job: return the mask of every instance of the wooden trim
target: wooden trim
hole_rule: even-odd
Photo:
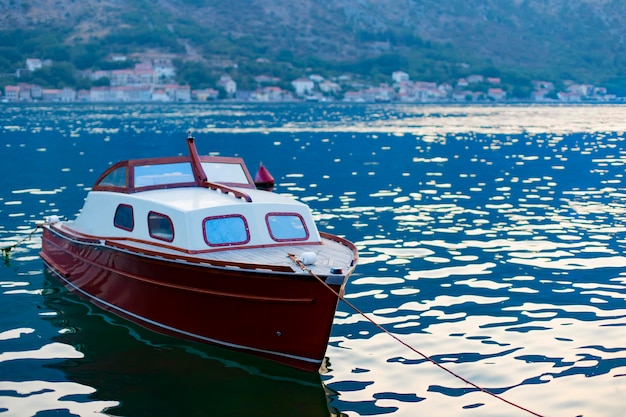
[[[76,231],[62,224],[61,225],[53,224],[51,225],[43,226],[49,228],[50,232],[54,233],[59,234],[69,239],[71,239],[87,244],[101,244],[103,239],[97,238],[91,235],[87,235]]]
[[[209,249],[203,250],[181,250],[190,254],[203,254],[215,252],[225,251],[244,250],[257,249],[277,247],[281,247],[306,246],[311,246],[322,245],[322,242],[301,242],[298,241],[294,242],[287,242],[281,243],[256,245],[243,246],[216,248]]]
[[[358,260],[358,250],[356,246],[350,241],[341,237],[324,232],[320,232],[320,236],[324,239],[327,239],[341,244],[351,249],[354,254],[353,262],[355,265]]]
[[[237,268],[245,270],[267,271],[278,272],[286,272],[293,273],[294,269],[289,266],[283,265],[259,264],[247,263],[231,261],[224,261],[212,259],[200,259],[196,257],[175,255],[161,252],[142,249],[132,246],[126,245],[122,243],[113,241],[106,241],[105,246],[135,253],[150,257],[180,261],[182,261],[193,264],[205,264],[216,267],[227,268]]]
[[[105,191],[125,193],[129,193],[129,186],[131,171],[128,161],[122,161],[116,163],[108,168],[98,177],[91,190],[98,191]],[[126,167],[126,181],[125,186],[121,187],[119,186],[103,185],[99,185],[102,180],[112,172],[122,167]]]
[[[149,257],[176,260],[180,260],[192,264],[204,264],[212,266],[225,268],[230,267],[236,267],[242,269],[261,271],[268,271],[293,273],[294,269],[290,266],[282,265],[258,264],[216,260],[212,259],[201,259],[197,257],[171,254],[157,251],[142,249],[119,242],[119,238],[112,238],[94,239],[83,237],[84,235],[78,232],[74,234],[55,228],[54,230],[50,229],[50,232],[60,235],[63,238],[72,240],[78,243],[92,245],[100,245],[111,248],[123,250],[143,255]],[[200,254],[202,253],[195,253],[167,245],[133,239],[122,239],[150,245],[178,251],[188,255]],[[222,249],[225,250],[233,250],[231,249]]]
[[[254,182],[242,158],[234,157],[200,156],[198,153],[192,138],[190,143],[188,137],[188,144],[190,155],[186,156],[178,156],[147,158],[128,160],[118,162],[106,169],[98,178],[92,188],[93,191],[106,191],[124,193],[132,193],[156,189],[161,189],[198,186],[221,191],[226,194],[231,193],[238,198],[242,198],[250,203],[253,200],[245,193],[235,190],[230,187],[236,187],[256,189]],[[190,162],[194,176],[194,182],[172,184],[168,184],[140,187],[135,187],[134,180],[134,170],[136,166],[165,164],[168,163],[180,163],[182,162]],[[229,183],[221,184],[209,182],[202,166],[203,162],[209,163],[214,162],[237,164],[241,167],[248,182],[246,183]],[[110,172],[121,167],[126,167],[126,183],[124,187],[101,185],[99,184]]]
[[[69,272],[54,262],[45,252],[41,251],[40,251],[39,255],[43,260],[46,264],[48,264],[50,268],[54,268],[62,277],[67,278],[70,276]]]
[[[49,241],[49,243],[66,253],[70,254],[74,257],[79,258],[82,262],[90,265],[93,267],[112,272],[128,278],[147,283],[172,289],[190,292],[194,292],[213,296],[240,299],[250,301],[277,303],[290,303],[311,304],[316,300],[310,298],[286,298],[264,297],[250,295],[236,294],[225,292],[208,290],[200,288],[174,284],[162,281],[159,281],[143,277],[135,274],[131,274],[121,270],[103,265],[87,259],[81,256],[69,252],[64,248],[60,246],[55,242]],[[46,262],[64,277],[68,278],[70,274],[59,267],[46,255],[42,251],[41,255],[45,262]]]
[[[76,231],[63,224],[63,230],[57,226],[54,227],[55,231],[70,238],[88,243],[100,243],[104,241],[126,246],[119,241],[126,241],[159,247],[191,255],[197,255],[206,254],[214,252],[255,249],[264,248],[292,246],[311,246],[322,245],[323,242],[314,241],[304,242],[289,242],[270,244],[256,245],[213,248],[209,248],[201,250],[190,250],[158,242],[149,241],[127,237],[104,236],[99,238]],[[339,238],[333,235],[325,234],[327,239],[336,241],[342,243],[352,249],[356,252],[356,248],[349,241]],[[335,239],[328,238],[328,236],[334,236]],[[129,245],[129,248],[137,249]]]

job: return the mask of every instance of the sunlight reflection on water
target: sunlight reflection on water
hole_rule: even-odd
[[[6,224],[0,225],[0,246],[14,243],[31,230],[32,222],[55,212],[71,218],[80,208],[85,191],[103,168],[116,160],[128,157],[163,155],[164,149],[181,152],[177,142],[192,127],[203,151],[244,156],[251,170],[260,159],[277,176],[277,191],[309,203],[321,229],[345,236],[359,246],[360,264],[346,289],[346,298],[393,333],[453,371],[515,403],[549,416],[614,416],[626,413],[621,396],[626,393],[626,254],[626,214],[624,106],[447,106],[379,105],[269,106],[219,104],[172,106],[34,106],[30,111],[7,105],[0,125],[7,159],[24,161],[26,175],[13,179],[9,165],[0,177],[0,211]],[[330,391],[330,405],[346,415],[443,416],[477,416],[528,415],[468,386],[391,339],[340,302],[327,354],[331,369],[321,377]],[[27,348],[2,349],[0,367],[9,362],[92,359],[73,347],[52,342],[33,317],[20,324],[8,314],[0,329],[0,343],[28,339]],[[99,412],[117,403],[85,400],[90,393],[103,387],[49,381],[42,376],[21,381],[0,376],[0,391],[0,410],[5,399],[12,401],[8,408],[34,404],[40,390],[57,407],[65,395],[80,395],[81,412]],[[10,255],[25,268],[0,281],[0,294],[15,309],[37,316],[41,285],[32,285],[42,268],[37,258],[38,242],[29,242]],[[44,338],[40,344],[33,343],[35,336]]]

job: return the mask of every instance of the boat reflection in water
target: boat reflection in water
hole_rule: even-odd
[[[183,415],[188,416],[271,416],[296,414],[303,417],[336,416],[341,415],[329,407],[331,392],[322,384],[320,374],[304,372],[248,355],[204,344],[185,341],[151,332],[139,326],[132,324],[98,308],[70,293],[46,270],[44,297],[45,307],[56,312],[50,318],[53,324],[61,329],[56,341],[74,346],[85,355],[80,359],[73,359],[49,365],[64,372],[68,379],[95,388],[92,400],[118,401],[120,405],[105,411],[108,415],[147,416]]]

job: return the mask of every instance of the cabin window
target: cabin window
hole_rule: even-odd
[[[122,187],[126,188],[127,174],[127,170],[125,166],[124,167],[120,167],[116,169],[111,172],[100,181],[98,185],[101,186]]]
[[[242,167],[239,163],[204,162],[202,162],[202,167],[210,182],[219,182],[234,183],[247,184],[249,181]]]
[[[168,242],[172,242],[174,238],[174,229],[173,224],[170,218],[166,215],[151,211],[148,215],[148,227],[150,236],[156,239],[163,240]]]
[[[206,243],[211,246],[216,246],[235,245],[246,244],[250,239],[248,227],[247,223],[244,217],[239,215],[230,215],[228,216],[222,216],[205,218],[203,222],[204,236]]]
[[[114,220],[114,226],[123,230],[132,231],[134,228],[134,218],[133,207],[129,205],[124,204],[120,204],[117,208],[115,213]]]
[[[309,233],[307,228],[301,215],[296,213],[270,213],[266,215],[266,221],[272,239],[276,241],[295,241],[308,239]]]
[[[190,183],[195,182],[191,165],[189,162],[182,162],[180,163],[175,163],[148,165],[139,165],[134,168],[134,187],[140,187],[171,184]]]

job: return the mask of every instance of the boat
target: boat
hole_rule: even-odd
[[[125,160],[112,165],[100,176],[87,194],[83,208],[73,220],[62,220],[60,216],[50,216],[43,225],[41,257],[47,269],[69,289],[100,307],[141,326],[163,334],[240,351],[308,372],[317,372],[323,363],[336,309],[348,279],[358,264],[358,252],[354,244],[344,238],[318,230],[310,209],[306,204],[278,193],[257,188],[243,160],[238,157],[200,156],[191,132],[187,138],[188,155]]]

